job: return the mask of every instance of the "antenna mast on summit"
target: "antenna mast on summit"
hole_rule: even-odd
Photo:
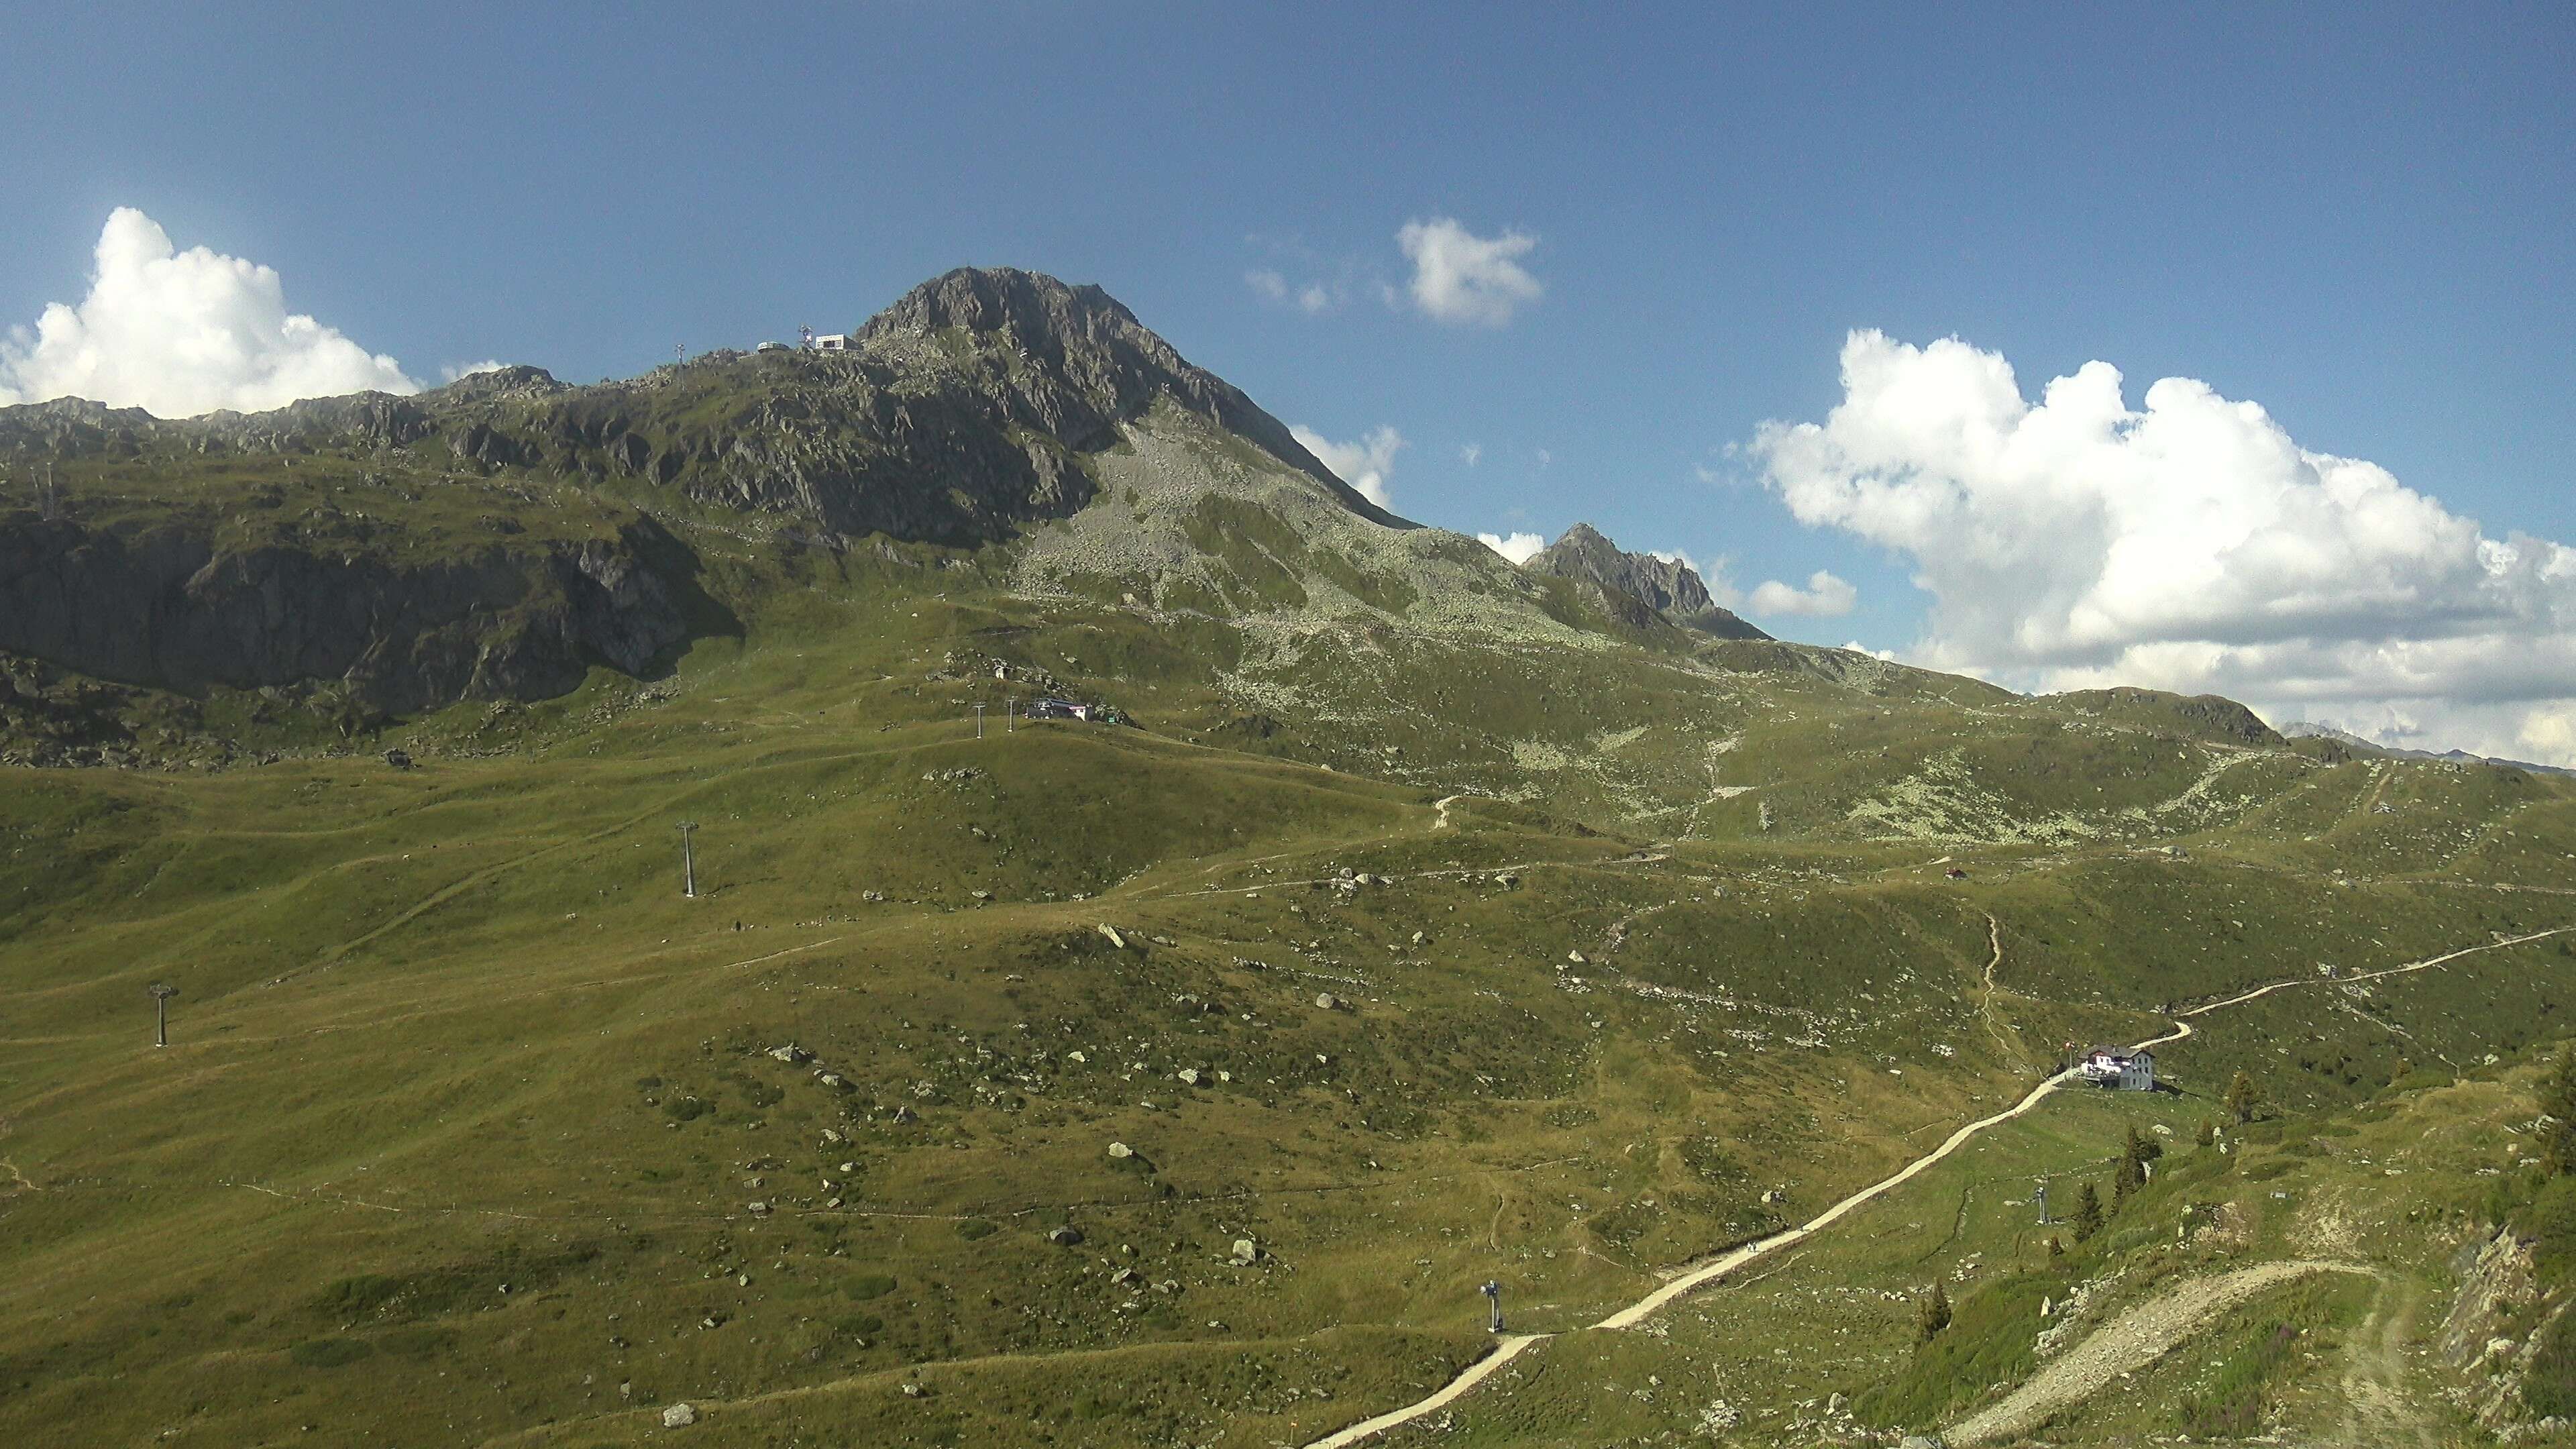
[[[800,326],[799,330],[801,350],[808,351],[814,350],[815,333],[810,326]]]

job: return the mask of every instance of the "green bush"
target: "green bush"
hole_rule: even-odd
[[[2534,1240],[2534,1266],[2543,1284],[2554,1287],[2576,1277],[2576,1177],[2553,1177],[2510,1219],[2518,1234]]]

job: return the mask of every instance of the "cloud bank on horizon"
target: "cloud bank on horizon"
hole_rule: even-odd
[[[391,356],[374,354],[311,316],[289,312],[279,274],[267,267],[197,246],[181,253],[164,229],[138,209],[113,210],[96,245],[90,291],[80,303],[48,305],[33,329],[14,327],[0,341],[0,406],[75,396],[173,418],[225,409],[255,412],[305,398],[371,390],[408,394],[420,389]]]
[[[1835,528],[1906,555],[1933,603],[1910,661],[2043,690],[2130,684],[2245,699],[2280,724],[2302,716],[2390,744],[2426,743],[2576,764],[2576,550],[2523,533],[2496,538],[2373,463],[2303,449],[2256,403],[2228,399],[2188,377],[2155,381],[2132,411],[2115,367],[2093,361],[2026,400],[2007,359],[1952,338],[1914,347],[1873,330],[1852,332],[1840,353],[1844,399],[1822,423],[1767,423],[1752,445],[1767,486],[1802,523]]]

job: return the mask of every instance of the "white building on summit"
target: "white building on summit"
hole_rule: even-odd
[[[2086,1080],[2096,1085],[2118,1090],[2153,1091],[2156,1085],[2153,1053],[2145,1049],[2126,1051],[2109,1047],[2096,1047],[2086,1053],[2079,1063],[2079,1069]]]

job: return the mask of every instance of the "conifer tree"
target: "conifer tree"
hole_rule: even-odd
[[[2104,1214],[2099,1195],[2092,1183],[2086,1182],[2079,1187],[2076,1206],[2072,1222],[2073,1236],[2080,1243],[2088,1240],[2103,1227]]]
[[[2124,1151],[2115,1169],[2113,1183],[2113,1201],[2115,1211],[2126,1204],[2127,1200],[2144,1186],[2144,1169],[2138,1158]]]
[[[1931,1294],[1919,1302],[1918,1311],[1918,1342],[1927,1344],[1950,1324],[1952,1312],[1943,1284],[1936,1278]]]
[[[2225,1097],[2225,1105],[2240,1124],[2252,1121],[2257,1101],[2255,1084],[2245,1071],[2239,1070],[2233,1077]]]
[[[2196,1145],[2205,1148],[2210,1146],[2215,1142],[2216,1133],[2213,1121],[2207,1117],[2203,1117],[2196,1134]]]

